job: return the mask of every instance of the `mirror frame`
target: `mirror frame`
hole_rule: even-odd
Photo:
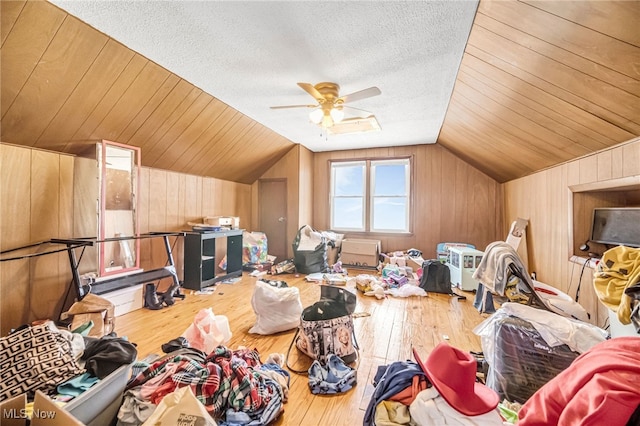
[[[98,145],[97,149],[100,184],[99,203],[99,240],[102,241],[115,237],[106,235],[107,189],[107,148],[112,147],[119,149],[130,151],[132,155],[131,168],[131,201],[133,228],[133,235],[127,235],[124,237],[136,237],[131,239],[117,240],[113,242],[102,242],[98,244],[99,248],[98,252],[99,262],[99,276],[108,276],[138,270],[140,269],[140,252],[139,225],[139,208],[138,204],[139,194],[139,176],[141,164],[140,155],[141,148],[106,140],[102,140]],[[132,266],[127,266],[125,262],[124,267],[111,271],[107,270],[108,266],[105,258],[107,246],[114,244],[120,244],[120,250],[127,249],[128,245],[131,240],[133,240],[135,259]]]

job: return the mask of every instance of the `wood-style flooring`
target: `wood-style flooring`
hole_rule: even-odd
[[[474,293],[457,291],[466,296],[466,300],[441,294],[431,293],[426,297],[395,298],[391,297],[381,300],[363,295],[355,289],[355,283],[352,279],[345,287],[358,295],[354,321],[356,337],[360,347],[360,360],[357,366],[358,384],[347,393],[328,396],[310,394],[307,376],[292,373],[289,398],[284,405],[284,412],[275,424],[280,425],[360,425],[373,390],[372,381],[378,366],[412,358],[411,351],[413,346],[425,357],[440,342],[448,338],[450,344],[466,351],[481,351],[480,339],[471,330],[485,318],[473,306]],[[217,284],[212,294],[198,295],[189,290],[182,290],[186,296],[184,300],[177,299],[174,305],[156,311],[141,309],[116,317],[116,333],[137,344],[139,360],[150,354],[162,354],[161,345],[181,335],[192,322],[197,312],[204,308],[212,308],[215,315],[227,315],[233,336],[227,346],[233,349],[242,346],[257,349],[264,361],[270,353],[286,353],[296,330],[268,336],[249,334],[248,330],[254,325],[256,319],[251,303],[254,284],[257,279],[246,274],[235,284]],[[307,282],[304,275],[284,275],[274,276],[266,275],[265,279],[280,279],[300,289],[302,305],[306,307],[319,299],[320,291],[318,284]],[[294,368],[308,367],[311,362],[294,347],[291,351],[291,361]],[[375,271],[349,271],[351,277],[361,273],[374,274]]]

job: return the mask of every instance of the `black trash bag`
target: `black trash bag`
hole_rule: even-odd
[[[432,259],[430,260],[424,260],[422,267],[422,274],[419,285],[423,289],[428,292],[433,292],[447,294],[451,295],[454,294],[451,286],[450,271],[448,267],[438,260]]]
[[[324,272],[329,272],[329,268],[327,258],[327,243],[326,238],[321,237],[317,245],[311,250],[300,250],[299,247],[302,238],[307,238],[313,230],[308,224],[299,229],[295,239],[292,245],[294,254],[294,262],[297,272],[305,274]]]

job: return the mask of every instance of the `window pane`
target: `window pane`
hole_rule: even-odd
[[[406,180],[405,165],[398,164],[390,165],[383,165],[377,164],[374,169],[375,173],[375,185],[374,194],[375,196],[406,195]]]
[[[403,231],[407,230],[407,199],[404,197],[374,197],[373,226],[373,230],[394,230]]]
[[[363,221],[363,202],[362,197],[355,197],[351,198],[333,198],[333,228],[338,229],[363,229],[364,226]]]
[[[333,196],[363,196],[364,180],[363,165],[349,166],[334,166],[334,181]]]

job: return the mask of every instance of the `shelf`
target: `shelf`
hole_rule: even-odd
[[[242,275],[242,241],[243,229],[227,230],[216,232],[188,232],[185,239],[184,262],[184,287],[195,290],[199,290],[224,280]],[[226,271],[217,266],[226,255]]]

